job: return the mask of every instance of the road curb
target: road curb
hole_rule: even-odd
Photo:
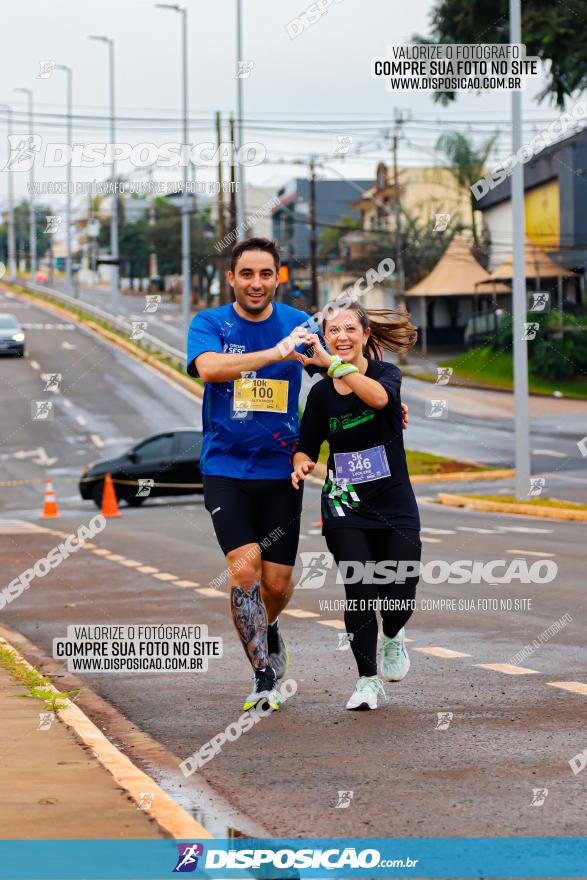
[[[167,794],[160,787],[153,779],[133,764],[130,759],[117,749],[79,707],[66,698],[60,697],[63,708],[55,710],[58,717],[90,751],[103,768],[108,771],[115,781],[138,806],[145,791],[154,792],[153,802],[147,814],[149,818],[153,819],[163,832],[175,839],[203,838],[212,839],[212,835]],[[35,669],[4,636],[0,633],[0,643],[8,649],[19,663],[31,669]],[[57,689],[50,683],[49,688],[58,693]]]
[[[572,521],[587,522],[587,511],[575,510],[571,508],[550,508],[545,506],[517,504],[476,499],[449,493],[439,493],[436,498],[436,502],[444,505],[461,508],[468,508],[482,511],[538,517],[564,521]]]
[[[124,339],[114,332],[102,327],[94,321],[81,318],[71,311],[61,306],[36,297],[19,289],[11,291],[36,305],[46,308],[56,314],[67,318],[73,323],[80,327],[89,329],[97,335],[115,345],[138,360],[147,364],[198,398],[203,400],[204,390],[197,382],[187,376],[183,376],[167,364],[161,362],[159,358],[146,352]],[[6,288],[11,289],[10,285],[6,284]],[[80,301],[80,308],[83,308],[82,301]]]

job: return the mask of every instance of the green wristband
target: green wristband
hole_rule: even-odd
[[[332,375],[335,378],[341,378],[352,373],[356,373],[360,372],[359,368],[352,364],[344,364],[344,363],[334,369]]]
[[[341,358],[337,355],[330,356],[330,365],[328,369],[327,374],[332,377],[335,369],[342,366],[342,362]]]

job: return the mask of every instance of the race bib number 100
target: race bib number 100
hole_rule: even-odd
[[[288,381],[262,378],[243,378],[234,381],[234,410],[287,413],[288,400]]]

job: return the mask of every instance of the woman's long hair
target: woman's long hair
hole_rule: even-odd
[[[364,331],[370,329],[370,334],[364,349],[364,353],[367,358],[382,360],[383,355],[382,349],[401,355],[405,355],[417,340],[417,327],[411,323],[410,316],[404,305],[394,309],[365,309],[355,301],[349,304],[343,311],[355,311]],[[326,325],[328,319],[325,319],[323,323],[323,331]]]

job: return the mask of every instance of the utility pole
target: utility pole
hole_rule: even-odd
[[[310,162],[310,233],[310,254],[312,305],[320,309],[317,271],[317,241],[316,218],[316,182],[315,157],[311,155]]]
[[[231,230],[236,232],[237,227],[239,222],[244,222],[244,218],[238,221],[237,206],[236,179],[235,176],[235,167],[234,163],[230,163],[230,216]],[[233,116],[231,113],[229,122],[230,130],[230,140],[233,145],[233,149],[235,146],[235,125]],[[243,237],[244,235],[244,228],[243,230]]]
[[[398,295],[402,297],[405,292],[405,279],[403,259],[401,219],[401,199],[397,160],[398,146],[398,142],[400,135],[401,125],[404,123],[403,114],[395,108],[394,113],[394,118],[395,122],[392,142],[393,146],[394,199],[395,233],[396,265],[398,281]]]
[[[149,165],[148,172],[148,176],[151,190],[150,194],[148,214],[148,224],[150,229],[153,230],[156,224],[155,197],[153,190],[153,167]],[[151,240],[151,248],[149,256],[149,276],[152,278],[159,275],[158,268],[158,261],[154,239]]]
[[[525,277],[525,228],[523,163],[517,163],[513,168],[511,188],[512,197],[513,261],[513,292],[512,297],[513,329],[515,457],[516,478],[515,483],[517,500],[524,500],[528,498],[530,487],[529,415],[528,394],[528,362],[526,334],[524,325],[527,318],[527,301]],[[516,155],[522,144],[522,96],[520,91],[511,91],[512,124],[512,153]],[[521,0],[510,0],[510,44],[522,44],[521,21]]]
[[[11,280],[15,279],[17,274],[16,255],[15,230],[14,200],[13,191],[13,170],[9,163],[7,170],[8,174],[8,256],[8,273]],[[9,142],[12,134],[12,108],[8,105],[2,105],[6,111],[7,119],[7,131]]]
[[[72,234],[71,230],[72,220],[71,213],[72,191],[72,162],[71,155],[66,167],[66,181],[67,187],[66,202],[66,278],[69,292],[71,293],[72,287]],[[57,64],[54,68],[64,71],[67,77],[67,140],[70,150],[73,146],[72,125],[72,70],[70,66]]]
[[[239,63],[243,61],[242,46],[242,0],[236,0],[236,34],[237,74],[236,78],[237,86],[237,115],[238,141],[236,145],[233,136],[232,141],[236,152],[244,145],[244,117],[243,94],[243,79],[239,74]],[[239,161],[238,169],[237,220],[235,226],[244,224],[246,212],[245,183],[244,166]],[[238,238],[244,237],[246,233],[243,229]]]
[[[116,166],[114,158],[111,163],[113,188],[110,231],[111,241],[111,281],[112,289],[111,310],[112,314],[117,315],[119,306],[119,255],[118,232],[119,210],[119,196],[116,177]],[[88,39],[106,43],[108,47],[109,71],[110,132],[111,144],[115,145],[115,90],[114,67],[114,41],[110,37],[91,35]]]
[[[218,196],[217,201],[218,227],[218,239],[222,246],[219,255],[219,301],[221,305],[226,304],[228,300],[226,272],[225,253],[226,247],[224,243],[225,231],[224,201],[223,194],[223,172],[220,146],[222,139],[221,115],[219,111],[216,112],[216,126],[218,150]]]
[[[37,238],[35,208],[35,192],[34,157],[33,155],[29,176],[30,189],[29,202],[30,247],[30,259],[31,279],[34,283],[37,270]],[[34,133],[33,91],[28,88],[16,88],[14,91],[23,93],[27,95],[28,103],[29,127],[30,142],[32,145],[32,140]]]

